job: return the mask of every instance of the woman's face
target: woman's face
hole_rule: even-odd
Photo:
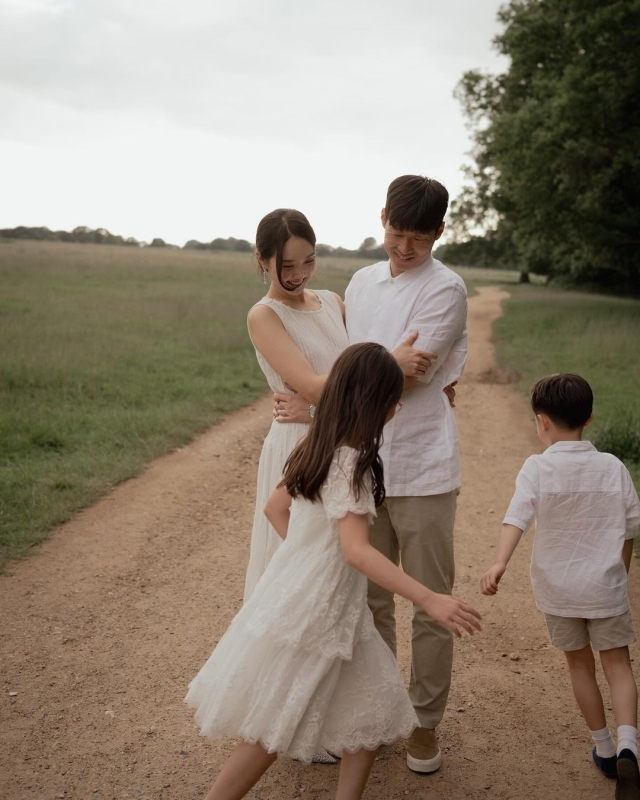
[[[262,266],[266,268],[272,283],[272,289],[276,291],[283,291],[283,286],[287,296],[295,296],[303,293],[306,286],[315,273],[316,263],[316,256],[315,247],[304,239],[297,237],[291,237],[284,245],[282,255],[282,270],[281,274],[282,286],[278,280],[275,256],[268,260],[262,261]]]

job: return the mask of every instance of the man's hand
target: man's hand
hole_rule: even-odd
[[[397,361],[406,377],[420,377],[425,375],[433,361],[437,359],[437,355],[428,351],[419,350],[414,348],[413,345],[418,337],[418,332],[414,332],[395,349],[392,354]]]
[[[443,391],[447,396],[451,408],[455,408],[455,400],[456,392],[455,387],[458,383],[458,381],[455,381],[450,384],[444,387]]]
[[[280,423],[310,423],[311,419],[309,412],[310,403],[298,394],[274,393],[274,405],[273,416],[274,420]]]
[[[431,599],[423,604],[423,608],[430,617],[450,629],[459,639],[462,635],[459,626],[472,636],[475,630],[483,630],[480,622],[481,616],[478,611],[467,602],[448,595],[440,594],[432,594]]]
[[[480,583],[481,594],[492,596],[497,593],[500,581],[506,569],[506,564],[496,563],[482,576]]]

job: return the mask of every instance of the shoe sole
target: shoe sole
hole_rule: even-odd
[[[640,796],[640,780],[638,774],[638,769],[636,763],[630,759],[619,758],[617,763],[618,781],[615,792],[615,800],[637,800]]]
[[[438,770],[441,765],[442,759],[441,751],[438,751],[438,753],[434,758],[425,760],[413,758],[409,753],[407,753],[406,760],[408,768],[415,772],[426,774],[432,773]]]

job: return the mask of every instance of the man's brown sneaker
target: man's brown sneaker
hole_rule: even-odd
[[[413,732],[408,740],[407,751],[407,766],[413,771],[421,773],[431,773],[437,771],[441,764],[442,758],[440,749],[438,745],[435,729],[431,729],[418,727]]]

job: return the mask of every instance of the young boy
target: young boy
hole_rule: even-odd
[[[581,440],[583,428],[591,422],[593,398],[591,389],[584,379],[574,374],[557,374],[541,379],[532,387],[531,398],[539,439],[548,447],[543,454],[529,457],[516,479],[516,490],[505,517],[495,562],[481,579],[482,594],[495,595],[508,563],[524,532],[537,520],[531,565],[531,579],[537,606],[544,612],[552,644],[563,651],[567,659],[574,695],[594,741],[593,761],[605,776],[617,779],[616,800],[640,799],[640,777],[637,759],[637,690],[630,662],[628,646],[635,641],[627,590],[627,575],[632,555],[633,539],[640,526],[640,503],[627,469],[614,455],[598,452],[590,442]],[[610,692],[617,727],[617,750],[606,723],[603,702],[595,676],[595,662],[592,648],[598,651]]]

